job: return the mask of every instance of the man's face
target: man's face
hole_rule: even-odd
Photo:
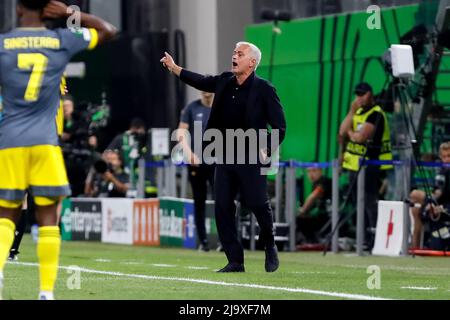
[[[109,164],[110,164],[114,171],[121,167],[121,161],[120,157],[118,153],[114,151],[109,151],[105,152],[103,159]]]
[[[319,168],[308,168],[307,170],[307,174],[309,179],[311,182],[315,182],[319,180],[321,178],[322,174],[322,170]]]
[[[445,149],[440,152],[440,157],[443,163],[450,163],[450,149]]]
[[[201,94],[203,99],[210,101],[212,98],[213,100],[214,95],[213,93],[205,92],[202,91]]]
[[[111,165],[114,169],[120,168],[121,164],[121,161],[119,156],[117,152],[112,152],[109,158],[110,158],[109,161]]]
[[[359,105],[364,108],[365,107],[370,106],[370,105],[372,101],[372,93],[370,92],[368,92],[362,95],[357,95],[356,98],[358,102]]]
[[[235,75],[239,75],[248,73],[254,70],[256,63],[256,59],[252,55],[250,46],[246,45],[240,45],[234,50],[232,58],[232,71]]]

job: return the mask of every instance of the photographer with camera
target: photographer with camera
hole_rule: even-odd
[[[85,185],[85,196],[90,197],[106,197],[111,198],[116,197],[125,197],[129,189],[129,175],[123,170],[122,161],[119,155],[119,152],[115,150],[106,150],[103,154],[102,158],[95,162],[88,174]]]
[[[129,130],[115,137],[109,145],[107,149],[112,150],[118,150],[126,171],[129,175],[131,172],[130,168],[131,166],[131,162],[135,161],[142,155],[146,152],[146,127],[145,123],[142,119],[138,118],[134,118],[131,122]]]
[[[118,151],[125,171],[130,176],[130,189],[136,191],[139,172],[138,169],[138,160],[147,154],[147,132],[145,122],[139,118],[134,118],[131,122],[129,130],[115,137],[109,145],[107,149]],[[146,178],[146,194],[151,194],[155,195],[156,193],[151,185],[153,185],[147,177]],[[148,191],[152,188],[152,192]]]
[[[450,169],[444,166],[435,177],[435,184],[431,199],[427,199],[426,191],[416,189],[411,192],[410,196],[410,200],[413,206],[411,211],[413,218],[414,225],[412,241],[411,245],[413,249],[418,249],[422,247],[422,235],[424,228],[424,223],[428,223],[430,231],[429,239],[426,246],[434,250],[446,250],[450,249],[450,216],[448,213],[450,209]],[[450,164],[450,142],[445,142],[440,145],[439,156],[443,164]]]

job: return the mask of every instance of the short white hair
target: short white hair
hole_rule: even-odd
[[[241,41],[236,44],[236,48],[237,48],[242,45],[244,45],[250,47],[252,56],[256,60],[256,64],[254,70],[256,70],[261,62],[262,56],[261,50],[255,45],[251,43]]]

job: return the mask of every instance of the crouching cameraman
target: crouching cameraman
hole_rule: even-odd
[[[89,171],[85,185],[85,196],[90,197],[126,197],[129,187],[129,176],[123,169],[122,162],[118,151],[106,150],[103,154],[101,159],[95,162]]]

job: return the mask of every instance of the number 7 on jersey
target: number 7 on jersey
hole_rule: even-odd
[[[38,100],[39,94],[41,89],[42,81],[46,71],[48,62],[48,58],[44,55],[39,53],[23,53],[18,55],[18,68],[22,70],[32,70],[31,74],[25,94],[24,99],[29,102],[34,102]]]

